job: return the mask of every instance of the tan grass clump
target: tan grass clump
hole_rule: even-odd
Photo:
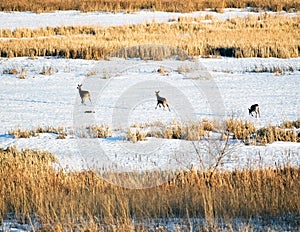
[[[26,69],[22,68],[21,72],[19,76],[19,79],[26,79],[27,77],[27,73]]]
[[[146,133],[141,130],[142,129],[136,128],[131,128],[133,129],[128,129],[127,131],[127,135],[126,139],[129,141],[131,141],[135,143],[139,141],[145,141],[146,139]]]
[[[101,125],[103,126],[96,125],[92,125],[87,127],[89,136],[92,138],[106,138],[111,137],[111,130],[108,125]]]
[[[39,135],[33,131],[29,130],[24,130],[20,128],[16,128],[12,130],[7,133],[15,138],[28,138]]]
[[[233,139],[245,140],[255,133],[256,131],[256,130],[253,123],[249,121],[243,122],[242,120],[228,119],[226,121],[226,131],[233,135]]]
[[[196,141],[200,140],[203,136],[208,136],[208,132],[214,130],[214,126],[213,125],[209,120],[205,119],[201,121],[183,123],[175,121],[170,124],[164,125],[158,128],[156,128],[152,131],[148,132],[148,136],[160,138],[171,139],[180,139],[185,140]]]

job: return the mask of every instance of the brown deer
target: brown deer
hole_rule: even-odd
[[[79,90],[79,94],[81,98],[81,103],[85,105],[85,101],[88,97],[92,105],[91,96],[89,92],[90,91],[86,91],[81,89],[82,85],[83,84],[78,84],[77,89]]]
[[[250,108],[248,108],[249,112],[249,116],[250,115],[254,117],[253,112],[255,112],[255,117],[257,118],[258,115],[260,117],[259,105],[258,104],[254,104],[253,106],[252,104]]]
[[[155,108],[156,110],[158,105],[160,108],[161,106],[162,105],[165,110],[165,106],[167,106],[170,112],[169,104],[168,106],[167,100],[166,98],[159,96],[159,92],[161,91],[155,91],[155,92],[157,99],[157,104]]]

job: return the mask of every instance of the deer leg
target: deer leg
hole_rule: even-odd
[[[169,105],[167,104],[166,104],[169,110],[170,111]]]
[[[155,108],[156,110],[157,108],[158,104],[160,108],[159,102],[157,102],[157,104]]]

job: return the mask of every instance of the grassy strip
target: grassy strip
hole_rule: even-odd
[[[14,137],[15,138],[27,138],[39,136],[40,133],[49,133],[56,134],[58,139],[64,139],[69,135],[73,135],[77,134],[78,137],[83,138],[106,138],[111,136],[111,129],[106,125],[91,125],[81,129],[79,131],[75,131],[68,129],[64,127],[38,127],[31,130],[27,129],[16,128],[9,131],[8,134]]]
[[[241,8],[250,7],[262,9],[266,9],[276,11],[283,11],[281,10],[291,11],[300,10],[300,3],[296,0],[276,0],[272,1],[256,0],[216,0],[212,1],[200,0],[190,0],[183,2],[179,0],[84,0],[86,1],[72,0],[65,1],[57,0],[20,0],[18,1],[12,0],[1,1],[0,8],[3,11],[26,11],[45,12],[57,10],[69,10],[92,11],[109,11],[115,12],[123,10],[129,12],[146,9],[162,11],[181,12],[185,12],[198,11],[207,8],[212,8],[220,12],[224,8]]]
[[[255,145],[259,144],[263,145],[277,141],[296,142],[300,142],[300,131],[295,129],[300,129],[300,119],[293,121],[284,121],[280,127],[276,126],[268,126],[258,129],[256,129],[253,123],[249,121],[245,121],[234,119],[227,119],[224,127],[220,121],[211,121],[207,119],[204,119],[199,121],[193,122],[183,123],[175,121],[169,124],[165,124],[161,122],[157,122],[145,124],[136,124],[127,130],[126,140],[134,142],[143,141],[148,137],[151,137],[169,139],[179,139],[191,141],[199,141],[201,138],[210,136],[210,132],[214,132],[222,134],[221,140],[222,139],[226,140],[228,133],[234,139],[242,140],[247,144]],[[96,125],[91,125],[78,131],[74,131],[63,127],[38,127],[32,130],[16,128],[7,133],[15,138],[28,138],[37,136],[41,133],[51,133],[56,134],[58,139],[65,139],[69,135],[75,135],[81,138],[104,138],[111,137],[112,129],[107,125]]]
[[[103,59],[112,55],[125,58],[134,57],[139,57],[143,59],[149,59],[160,60],[174,55],[187,54],[192,56],[196,55],[209,56],[229,56],[241,58],[244,57],[277,57],[282,58],[299,57],[300,51],[300,17],[273,16],[266,14],[262,16],[244,18],[235,18],[224,21],[213,20],[209,23],[203,21],[204,17],[196,18],[181,18],[171,23],[158,23],[154,22],[136,25],[128,25],[112,27],[61,27],[53,28],[49,27],[40,29],[17,29],[14,31],[4,29],[0,31],[0,37],[12,38],[14,39],[1,40],[0,47],[0,53],[1,57],[40,56],[57,56],[67,58],[98,59]]]
[[[255,215],[259,215],[265,218],[283,215],[289,213],[300,214],[300,204],[299,200],[300,194],[300,168],[286,167],[282,168],[225,172],[204,173],[194,170],[179,172],[175,178],[159,186],[146,189],[125,189],[106,182],[94,171],[69,172],[55,170],[50,163],[55,161],[54,155],[43,152],[28,150],[19,151],[14,148],[0,149],[0,219],[6,218],[7,214],[13,212],[16,218],[24,222],[33,217],[38,220],[45,231],[73,230],[80,231],[86,230],[93,231],[105,230],[110,231],[117,226],[119,230],[136,228],[132,220],[148,220],[152,218],[187,217],[198,217],[210,220],[217,218],[225,218],[229,220],[238,217],[249,219]],[[135,173],[106,173],[125,182],[130,174],[132,178],[142,175]],[[146,179],[158,174],[149,172],[141,177]]]
[[[300,119],[293,121],[284,121],[280,127],[276,126],[268,126],[258,129],[255,128],[254,124],[248,121],[244,122],[241,120],[228,119],[226,122],[226,131],[233,136],[234,140],[235,139],[243,140],[246,144],[250,144],[255,145],[260,144],[264,145],[268,143],[272,143],[276,141],[295,142],[300,142],[300,131],[294,129],[299,129],[299,123]]]
[[[244,121],[236,119],[227,119],[224,126],[219,122],[205,119],[201,121],[185,123],[173,122],[170,124],[165,124],[156,122],[152,125],[136,125],[127,132],[127,136],[128,140],[135,142],[146,140],[146,137],[151,137],[169,139],[179,139],[193,141],[198,141],[205,137],[209,137],[211,132],[220,133],[221,140],[226,140],[228,134],[233,137],[232,138],[244,141],[246,145],[263,145],[272,143],[276,141],[295,142],[300,142],[300,133],[299,126],[300,119],[293,121],[284,121],[281,126],[268,126],[258,129],[256,129],[253,123],[249,121]]]

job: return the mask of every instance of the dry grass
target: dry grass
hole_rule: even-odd
[[[203,173],[194,169],[186,172],[179,172],[174,178],[159,186],[145,189],[128,189],[119,187],[106,182],[94,171],[66,172],[62,170],[57,170],[50,164],[56,160],[53,155],[45,152],[28,150],[19,151],[14,148],[0,149],[0,221],[6,218],[8,214],[13,212],[15,218],[22,222],[28,221],[30,217],[39,222],[41,227],[39,231],[114,231],[131,231],[141,229],[146,230],[145,225],[136,222],[150,220],[154,218],[203,218],[212,223],[214,219],[223,218],[230,221],[234,218],[243,218],[251,220],[256,216],[260,216],[264,219],[276,216],[283,216],[287,214],[300,215],[300,169],[291,167],[268,169],[225,172]],[[126,181],[129,173],[105,173],[117,177],[121,181]],[[152,173],[146,173],[143,177],[144,182],[151,177]],[[132,178],[136,175],[142,177],[137,173],[130,173]],[[168,173],[160,173],[165,176]]]
[[[131,128],[133,129],[128,129],[127,131],[127,135],[126,139],[129,141],[131,141],[135,143],[139,141],[145,141],[146,139],[146,133],[144,133],[141,129],[137,128]]]
[[[51,133],[56,134],[58,139],[65,139],[67,136],[67,132],[65,127],[53,127],[49,126],[45,127],[40,126],[31,130],[27,129],[15,128],[8,132],[8,134],[14,136],[14,138],[26,138],[35,137],[39,135],[41,133]]]
[[[93,125],[89,126],[85,129],[88,129],[88,133],[89,137],[94,138],[104,138],[111,137],[111,130],[108,125],[101,125],[103,126],[96,125]]]
[[[214,56],[251,57],[278,57],[282,58],[299,57],[300,51],[300,16],[291,17],[265,14],[257,17],[251,16],[244,18],[233,18],[226,21],[213,20],[209,23],[203,21],[204,17],[194,18],[181,18],[175,22],[169,23],[158,23],[154,22],[136,25],[130,25],[106,27],[64,27],[33,29],[17,29],[13,31],[6,29],[0,30],[0,37],[16,38],[12,40],[3,40],[0,44],[0,57],[11,57],[28,56],[32,57],[43,56],[55,56],[67,58],[103,59],[112,55],[125,58],[136,57],[147,59],[159,60],[175,56],[181,59],[200,55],[205,57]]]
[[[269,126],[259,129],[256,133],[256,139],[259,143],[263,144],[272,143],[276,141],[295,142],[300,142],[300,132],[299,132],[292,130],[288,130],[280,128],[273,126]]]
[[[264,145],[268,143],[272,143],[276,141],[295,142],[300,142],[300,131],[294,130],[294,128],[299,128],[299,119],[295,121],[285,121],[280,127],[276,126],[268,126],[258,129],[255,128],[254,124],[248,121],[244,122],[242,120],[228,119],[226,122],[226,131],[233,136],[233,139],[237,139],[241,140],[245,142],[245,144],[250,145],[250,144],[255,145],[259,144]]]
[[[300,118],[294,121],[292,121],[286,120],[286,121],[282,123],[281,128],[284,129],[291,129],[295,128],[299,129],[300,127]]]
[[[216,0],[212,1],[200,0],[191,0],[184,2],[177,0],[104,0],[100,1],[90,0],[81,1],[73,0],[66,1],[56,0],[20,0],[18,1],[12,0],[1,1],[0,6],[0,10],[5,11],[26,11],[45,12],[57,10],[69,10],[92,11],[106,11],[115,12],[122,11],[131,12],[145,9],[162,11],[183,12],[199,11],[207,8],[211,8],[216,11],[222,12],[224,8],[238,8],[253,7],[254,10],[263,9],[278,11],[284,10],[289,11],[296,11],[300,9],[300,3],[296,0],[277,0],[273,1],[253,0]]]
[[[300,142],[300,131],[296,129],[299,128],[299,119],[294,121],[285,121],[280,127],[276,126],[269,126],[257,129],[251,121],[243,121],[240,119],[236,119],[230,118],[225,121],[225,125],[224,127],[220,121],[213,121],[206,119],[200,120],[202,121],[188,122],[184,123],[175,121],[169,124],[165,124],[161,122],[157,122],[144,124],[135,124],[133,129],[129,129],[127,132],[127,140],[135,142],[146,140],[146,137],[151,137],[169,139],[178,139],[192,141],[198,141],[204,138],[210,137],[211,133],[215,133],[220,134],[222,140],[226,140],[229,136],[235,139],[243,141],[247,145],[263,145],[272,143],[277,141],[294,142]]]
[[[226,121],[226,131],[233,135],[233,139],[245,140],[247,139],[256,132],[256,130],[253,123],[249,121],[244,122],[241,120],[229,119],[227,120]]]
[[[69,128],[61,127],[42,126],[34,128],[35,129],[26,129],[16,128],[9,131],[8,134],[14,136],[14,138],[27,138],[39,136],[39,134],[44,133],[50,133],[55,134],[57,135],[57,139],[63,139],[67,138],[68,135],[72,135],[72,136],[76,134],[77,136],[87,138],[104,138],[111,137],[111,130],[108,125],[98,125],[94,124],[96,125],[91,125],[79,131],[75,131]],[[92,111],[90,112],[86,112],[88,113],[92,113]]]

